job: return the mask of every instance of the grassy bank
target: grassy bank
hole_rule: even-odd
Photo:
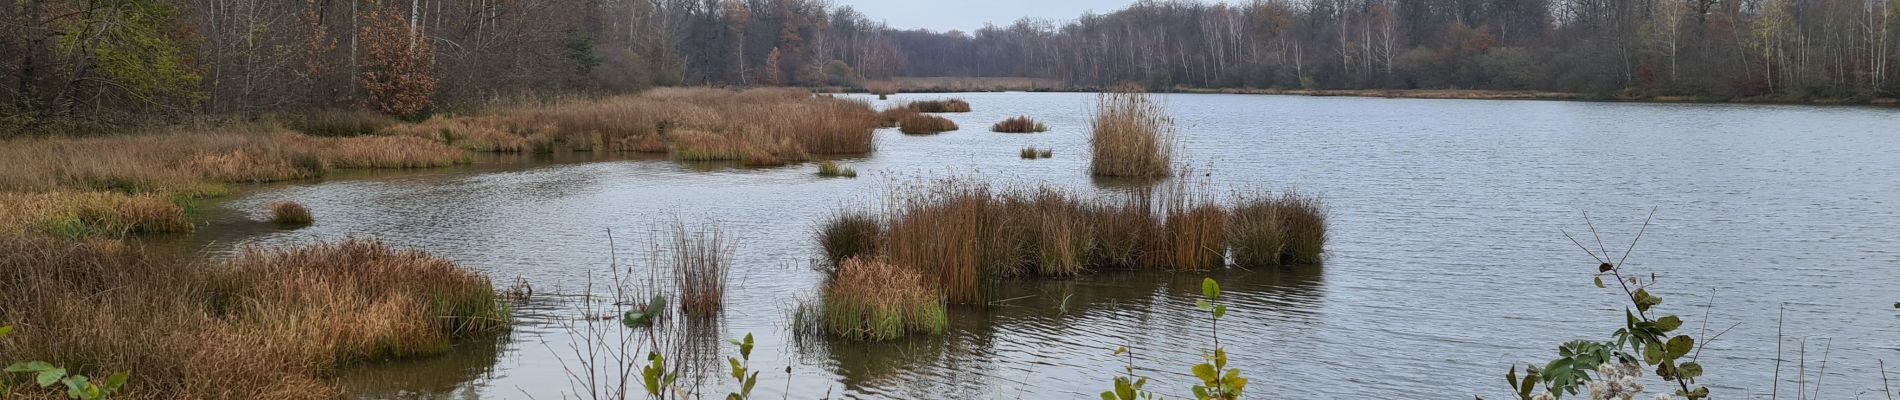
[[[388,134],[426,138],[473,151],[502,152],[605,151],[667,153],[684,160],[741,160],[751,165],[770,166],[807,160],[809,154],[861,154],[873,151],[871,132],[879,125],[874,111],[865,102],[814,96],[804,90],[785,88],[734,90],[703,88],[665,88],[640,94],[511,108],[465,116],[439,116],[419,123],[398,125],[383,129]]]
[[[438,354],[457,338],[488,334],[508,328],[508,313],[499,304],[488,279],[440,259],[412,251],[395,250],[375,242],[351,241],[278,249],[250,249],[225,262],[197,262],[167,258],[118,241],[78,240],[0,235],[0,313],[0,325],[14,325],[16,333],[0,342],[6,361],[42,360],[95,376],[129,371],[133,378],[121,397],[231,399],[278,398],[334,398],[341,394],[324,379],[340,367],[360,361]],[[10,385],[21,391],[32,385]]]

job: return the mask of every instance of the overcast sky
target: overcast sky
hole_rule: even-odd
[[[1065,22],[1080,16],[1084,11],[1091,10],[1101,13],[1124,8],[1135,0],[834,0],[834,4],[852,6],[872,20],[885,22],[894,28],[903,29],[925,28],[941,32],[956,29],[968,32],[982,27],[986,22],[998,25],[1006,25],[1026,16]]]

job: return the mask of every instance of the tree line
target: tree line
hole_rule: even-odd
[[[202,114],[241,114],[351,106],[406,116],[506,99],[632,91],[655,85],[855,85],[865,81],[907,76],[992,76],[1048,78],[1085,88],[1135,82],[1154,88],[1481,89],[1542,90],[1628,96],[1770,97],[1788,99],[1892,97],[1900,88],[1890,78],[1900,37],[1900,0],[1256,0],[1244,2],[1144,1],[1107,14],[1085,14],[1066,22],[1031,19],[964,32],[899,29],[822,0],[7,0],[0,34],[0,127],[75,120],[105,124]]]

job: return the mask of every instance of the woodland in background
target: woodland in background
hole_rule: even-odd
[[[1027,19],[968,32],[896,29],[847,7],[807,0],[6,0],[0,27],[0,137],[56,126],[103,127],[165,122],[201,115],[255,115],[327,108],[365,108],[411,119],[432,112],[560,96],[620,93],[663,85],[856,86],[867,80],[914,76],[1036,77],[1057,80],[1081,89],[1135,81],[1151,88],[1426,89],[1502,89],[1587,93],[1613,97],[1690,96],[1710,99],[1757,98],[1797,101],[1828,99],[1863,101],[1900,94],[1892,79],[1900,38],[1900,0],[1265,0],[1213,4],[1190,1],[1146,1],[1108,14],[1087,14],[1068,22]]]

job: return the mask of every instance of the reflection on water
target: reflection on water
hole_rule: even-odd
[[[1298,398],[1505,398],[1497,376],[1512,364],[1546,357],[1562,341],[1607,335],[1623,321],[1618,298],[1589,284],[1594,265],[1558,232],[1583,230],[1578,211],[1590,211],[1608,239],[1629,237],[1652,206],[1660,209],[1631,267],[1659,273],[1666,311],[1696,318],[1715,293],[1710,325],[1742,324],[1704,349],[1707,381],[1724,398],[1765,393],[1775,373],[1776,309],[1786,304],[1788,336],[1832,339],[1825,399],[1879,386],[1878,359],[1900,359],[1900,320],[1891,308],[1900,279],[1900,156],[1899,111],[1875,108],[1425,100],[1169,94],[1165,99],[1182,129],[1179,161],[1194,168],[1217,199],[1234,190],[1295,188],[1324,197],[1331,215],[1326,266],[1288,270],[1228,271],[1217,274],[1232,304],[1218,331],[1256,392]],[[210,225],[169,245],[219,255],[250,243],[272,245],[355,236],[428,251],[506,282],[523,278],[543,293],[584,293],[612,260],[641,260],[638,234],[672,218],[717,221],[740,239],[725,315],[692,333],[715,366],[735,352],[723,340],[755,334],[760,398],[1094,398],[1126,362],[1110,353],[1120,345],[1134,349],[1138,372],[1158,379],[1152,387],[1177,397],[1191,386],[1187,370],[1209,341],[1206,320],[1191,308],[1203,273],[1108,272],[1080,278],[1009,283],[998,307],[956,310],[945,336],[867,345],[801,339],[789,326],[792,305],[816,295],[822,275],[807,268],[816,256],[813,228],[839,207],[877,206],[888,189],[908,182],[955,175],[1006,186],[1047,185],[1085,195],[1138,191],[1156,183],[1093,179],[1087,175],[1089,94],[976,93],[954,95],[972,102],[976,112],[946,115],[966,130],[922,137],[879,131],[876,154],[841,161],[861,174],[859,179],[821,179],[810,164],[761,169],[729,168],[618,154],[495,157],[473,165],[427,170],[347,172],[324,180],[266,186],[204,209]],[[447,357],[374,366],[339,379],[365,398],[559,398],[568,393],[572,311],[523,305],[515,333],[495,344],[469,344]],[[265,204],[295,199],[312,210],[316,224],[285,231],[266,224]],[[1048,124],[1047,134],[997,134],[981,129],[1003,118],[1027,114]],[[1020,148],[1053,148],[1052,159],[1021,160]],[[731,386],[713,373],[702,391],[715,398]],[[883,104],[945,95],[898,95]],[[609,248],[606,231],[621,235],[618,249]]]

